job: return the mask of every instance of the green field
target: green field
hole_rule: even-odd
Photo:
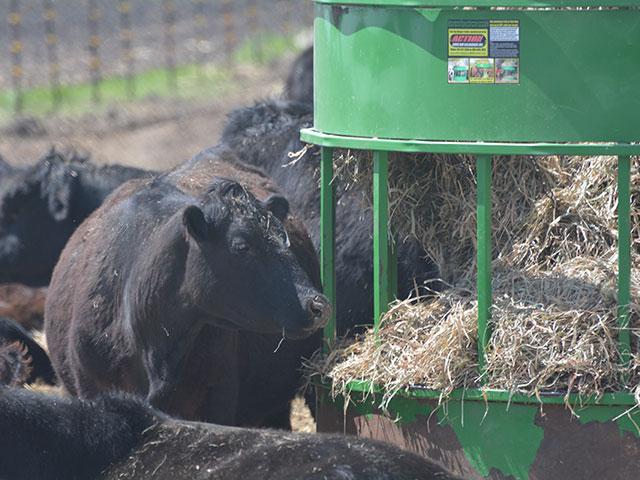
[[[133,102],[157,98],[171,98],[175,97],[188,99],[207,98],[216,98],[233,88],[233,71],[236,66],[244,64],[264,65],[295,49],[293,38],[266,34],[251,39],[243,43],[229,60],[214,64],[199,65],[195,64],[178,66],[175,70],[157,69],[142,72],[131,78],[116,76],[104,78],[98,85],[97,89],[90,83],[62,85],[56,93],[47,85],[21,91],[22,106],[19,113],[36,116],[43,116],[54,112],[66,115],[74,115],[107,108],[114,103]],[[0,121],[5,121],[16,115],[16,104],[18,97],[15,91],[0,91]]]

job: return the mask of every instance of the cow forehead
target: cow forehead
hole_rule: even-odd
[[[269,212],[264,211],[257,215],[234,215],[231,223],[232,227],[230,233],[238,232],[242,232],[249,235],[254,238],[263,240],[272,245],[280,248],[284,248],[288,247],[288,236],[281,222]]]

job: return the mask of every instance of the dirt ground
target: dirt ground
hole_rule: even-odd
[[[292,55],[273,64],[265,66],[241,66],[235,69],[234,77],[216,98],[196,100],[164,99],[150,99],[141,103],[114,105],[98,113],[89,112],[75,118],[52,116],[40,119],[28,118],[17,118],[7,125],[0,128],[0,153],[10,164],[21,165],[34,163],[52,146],[65,150],[73,150],[90,155],[94,162],[106,164],[121,164],[156,170],[168,169],[188,159],[201,150],[217,143],[227,114],[235,108],[248,105],[259,99],[279,95]]]
[[[34,163],[52,146],[66,151],[73,150],[90,155],[94,162],[104,164],[122,164],[156,170],[168,169],[190,158],[201,150],[218,142],[226,116],[233,109],[248,105],[259,99],[280,95],[286,74],[294,56],[290,55],[273,64],[260,67],[253,66],[239,67],[230,85],[220,97],[197,101],[164,100],[152,99],[141,104],[129,105],[116,105],[100,113],[87,113],[77,118],[51,117],[40,119],[28,118],[14,119],[10,124],[0,127],[0,154],[13,165],[26,165]],[[291,418],[294,431],[315,432],[315,424],[302,398],[293,401]],[[62,389],[47,389],[36,387],[49,393],[62,394]],[[39,335],[38,340],[44,344],[44,338]]]

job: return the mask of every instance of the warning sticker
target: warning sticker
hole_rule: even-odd
[[[449,57],[455,57],[488,56],[488,39],[489,29],[449,29]]]
[[[519,83],[520,55],[520,26],[518,20],[487,20],[451,19],[448,23],[448,83]]]
[[[519,21],[515,20],[513,21],[491,21],[490,26],[489,35],[490,41],[489,56],[495,58],[519,58]]]

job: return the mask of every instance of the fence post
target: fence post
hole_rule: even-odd
[[[22,113],[24,99],[23,97],[22,84],[24,72],[23,71],[22,60],[23,44],[21,38],[21,31],[22,19],[20,9],[20,2],[17,0],[11,0],[8,21],[10,29],[11,42],[10,49],[12,65],[11,70],[12,84],[15,96],[14,109],[15,113]]]
[[[292,16],[293,6],[291,0],[280,0],[279,2],[282,18],[282,29],[283,33],[287,38],[291,36],[293,32],[292,20]]]
[[[129,98],[133,98],[136,92],[135,77],[135,61],[133,51],[133,35],[131,15],[131,0],[119,0],[118,5],[120,28],[120,42],[123,60],[126,70],[125,77],[126,75],[127,95]]]
[[[194,22],[194,28],[196,39],[196,62],[199,66],[198,71],[198,80],[203,84],[205,80],[204,70],[205,58],[204,50],[206,41],[206,32],[207,22],[205,12],[204,0],[193,0]]]
[[[234,30],[235,24],[233,17],[233,4],[232,0],[222,0],[223,15],[224,43],[226,60],[229,65],[231,63],[236,41],[236,35]]]
[[[256,0],[248,0],[247,13],[246,11],[249,34],[248,37],[250,44],[252,59],[258,63],[263,61],[264,52],[262,47],[261,40],[260,27],[258,19],[258,8]]]
[[[56,30],[56,25],[57,13],[55,9],[55,3],[51,0],[43,0],[43,13],[45,33],[45,40],[47,51],[47,55],[49,67],[49,78],[52,102],[53,110],[57,109],[61,103],[62,97],[60,82],[60,68],[57,50],[58,44],[58,38]]]
[[[90,76],[92,87],[92,99],[95,104],[101,101],[100,89],[101,77],[101,63],[99,51],[101,41],[99,33],[99,22],[101,14],[100,10],[95,0],[88,0],[88,12],[87,16],[89,36],[89,42],[88,46],[89,52],[89,64]]]
[[[176,8],[173,0],[163,0],[162,6],[163,12],[164,35],[165,57],[165,66],[167,70],[167,80],[169,89],[175,92],[178,87],[177,79],[176,60],[175,26],[176,18]]]

